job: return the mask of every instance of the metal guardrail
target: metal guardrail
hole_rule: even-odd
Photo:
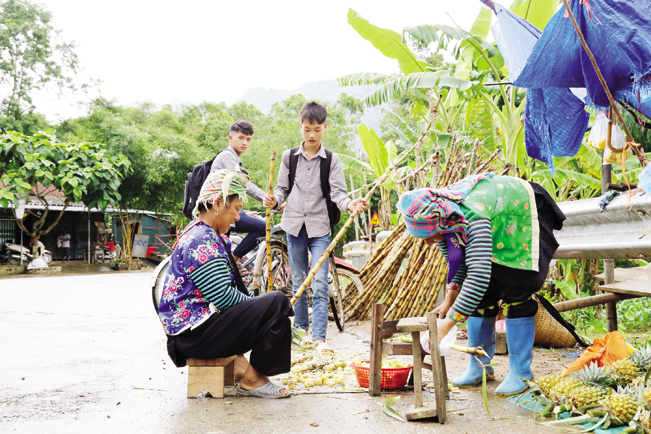
[[[564,223],[561,231],[555,231],[555,235],[560,245],[553,258],[560,259],[640,259],[651,260],[651,195],[637,189],[638,192],[629,200],[627,191],[614,198],[601,214],[599,206],[601,198],[596,198],[567,202],[557,203],[567,218]]]

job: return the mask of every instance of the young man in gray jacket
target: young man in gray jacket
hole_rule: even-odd
[[[233,170],[237,168],[248,174],[248,173],[242,166],[242,162],[240,156],[247,151],[251,144],[253,132],[253,126],[247,121],[241,120],[231,124],[228,138],[229,142],[229,146],[219,153],[215,158],[211,167],[211,172],[217,170]],[[233,252],[236,262],[255,247],[257,238],[265,236],[266,230],[265,222],[263,220],[247,215],[242,209],[239,220],[235,224],[235,231],[242,233],[247,233],[247,235]],[[249,182],[246,191],[247,195],[261,203],[265,195],[264,191],[251,182]]]

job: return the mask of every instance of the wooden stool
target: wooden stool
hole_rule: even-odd
[[[206,359],[187,359],[188,373],[188,379],[187,398],[195,398],[205,390],[209,392],[212,397],[217,398],[224,398],[224,385],[234,385],[234,361],[237,356],[231,356],[226,358]]]
[[[384,305],[375,303],[372,310],[372,330],[369,379],[369,393],[373,396],[379,396],[381,387],[381,366],[383,353],[390,354],[413,355],[414,365],[413,374],[415,398],[414,403],[414,408],[406,414],[407,420],[414,420],[426,418],[437,418],[439,423],[443,424],[446,420],[446,413],[445,398],[449,399],[448,384],[444,357],[440,356],[438,344],[437,320],[435,312],[428,313],[428,317],[408,318],[397,321],[383,321],[383,313]],[[423,405],[422,390],[422,369],[423,365],[432,370],[435,392],[436,402]],[[423,362],[424,356],[420,343],[420,332],[428,330],[430,334],[431,349],[432,366]],[[402,343],[391,345],[384,344],[381,340],[392,337],[396,332],[412,332],[412,345]]]

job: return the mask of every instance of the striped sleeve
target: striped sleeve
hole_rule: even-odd
[[[215,257],[190,273],[189,276],[192,281],[199,289],[204,297],[214,304],[217,309],[222,310],[247,300],[251,298],[238,291],[231,282],[231,274],[226,257]]]
[[[456,273],[451,282],[455,284],[460,288],[461,288],[466,278],[467,272],[467,267],[464,261],[459,267]],[[447,243],[444,239],[443,241],[437,243],[437,245],[447,262],[448,256],[448,250]]]
[[[449,317],[458,321],[463,318],[471,315],[476,310],[488,287],[491,278],[492,258],[492,239],[491,222],[487,219],[478,219],[469,223],[468,230],[468,241],[466,247],[466,256],[465,260],[467,267],[467,276],[458,297],[450,311]]]

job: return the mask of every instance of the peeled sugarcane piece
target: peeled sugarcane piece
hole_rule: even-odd
[[[489,358],[489,357],[483,349],[482,347],[464,347],[459,345],[453,344],[450,348],[454,350],[467,353],[472,355],[476,355],[483,356]]]
[[[316,369],[321,369],[327,364],[323,361],[316,361],[314,362],[297,364],[291,368],[291,373],[299,373]]]

